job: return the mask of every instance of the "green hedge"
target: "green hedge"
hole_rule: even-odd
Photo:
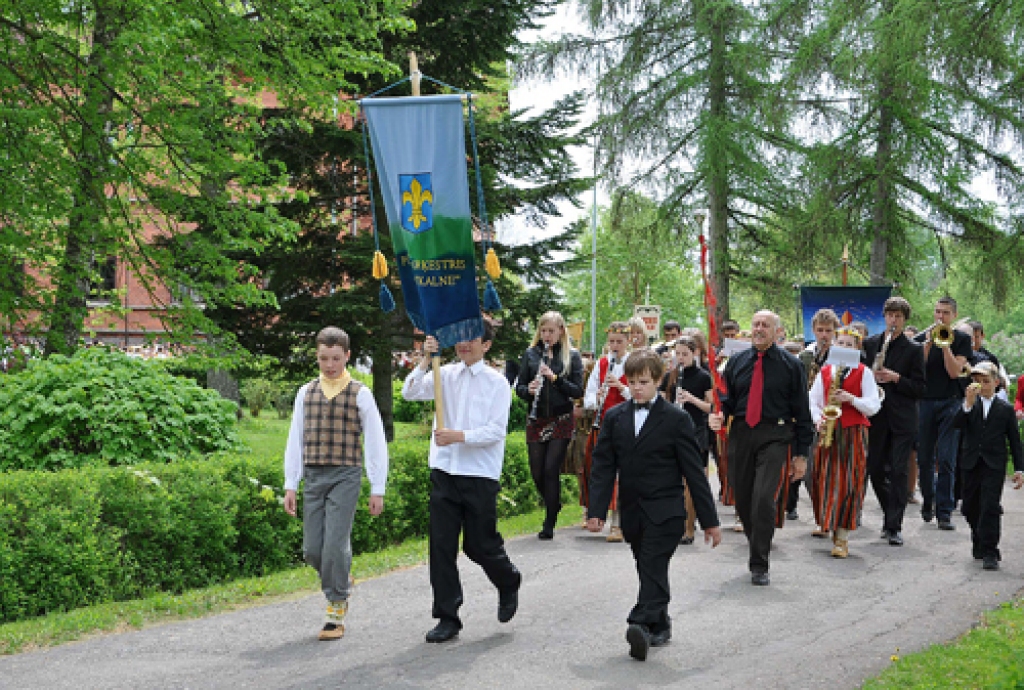
[[[120,467],[79,468],[55,472],[22,471],[0,474],[0,623],[97,603],[135,598],[157,590],[174,592],[279,570],[301,564],[301,521],[287,517],[282,508],[282,469],[280,461],[221,455],[207,459]],[[404,441],[390,445],[391,464],[384,514],[372,519],[365,509],[369,487],[364,478],[363,495],[353,531],[353,550],[359,554],[428,533],[429,474],[426,441]],[[525,443],[521,434],[512,434],[508,441],[498,509],[501,517],[531,512],[539,502],[529,474]],[[565,478],[564,501],[575,501],[575,480]]]

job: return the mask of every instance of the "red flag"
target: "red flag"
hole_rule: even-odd
[[[708,363],[714,384],[713,389],[714,411],[721,411],[721,394],[726,392],[725,382],[717,369],[714,345],[719,339],[719,332],[717,318],[717,299],[714,292],[712,282],[709,278],[707,265],[708,259],[708,249],[703,233],[699,237],[701,249],[701,270],[704,287],[704,302],[706,310],[708,326]],[[725,432],[724,428],[718,432],[720,436],[724,436]]]

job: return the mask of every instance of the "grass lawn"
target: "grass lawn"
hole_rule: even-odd
[[[291,419],[279,419],[275,413],[264,411],[260,417],[255,419],[246,415],[238,425],[238,431],[242,441],[255,457],[281,459],[282,463]],[[428,437],[429,427],[425,425],[395,422],[395,440],[404,440]]]

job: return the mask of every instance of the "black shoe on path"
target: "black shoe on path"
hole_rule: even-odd
[[[945,531],[953,531],[956,529],[954,524],[948,519],[938,519],[938,529]]]
[[[928,508],[921,508],[921,514],[922,520],[927,523],[931,522],[934,516],[934,514],[932,510]]]
[[[446,619],[442,619],[434,628],[427,632],[425,640],[429,643],[440,643],[448,641],[458,636],[460,629],[459,623]]]
[[[795,521],[799,519],[799,513],[795,510],[787,511],[786,515],[786,519]]]
[[[890,530],[883,528],[880,533],[880,539],[886,540],[890,538]]]
[[[517,581],[514,586],[499,591],[499,598],[497,618],[499,622],[504,623],[509,622],[514,616],[518,607],[518,592],[521,586],[522,578],[520,573],[516,570]]]
[[[753,585],[758,586],[766,586],[770,585],[770,577],[768,572],[755,572],[751,574],[751,581]]]
[[[983,569],[992,571],[999,570],[1000,567],[998,558],[995,556],[985,556],[983,560]]]
[[[888,537],[888,541],[889,545],[894,546],[904,546],[904,541],[900,531],[891,531]]]
[[[630,624],[627,630],[626,639],[630,646],[629,655],[633,658],[642,661],[646,660],[651,643],[651,635],[645,626],[638,624]]]
[[[671,639],[671,628],[668,627],[656,632],[651,633],[650,642],[650,647],[658,647],[666,645]]]

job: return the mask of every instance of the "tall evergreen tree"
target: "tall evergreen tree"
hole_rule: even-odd
[[[552,74],[565,69],[596,77],[596,98],[602,112],[595,125],[604,174],[622,185],[642,184],[682,216],[694,207],[708,206],[712,271],[722,317],[728,314],[730,280],[742,267],[742,260],[734,260],[731,248],[739,236],[758,234],[758,214],[782,215],[793,202],[788,176],[790,149],[796,145],[787,132],[788,111],[779,74],[782,51],[771,40],[785,16],[777,17],[739,0],[697,0],[685,3],[667,0],[579,2],[591,35],[567,34],[554,41],[540,42],[523,53],[523,69],[526,74]]]

